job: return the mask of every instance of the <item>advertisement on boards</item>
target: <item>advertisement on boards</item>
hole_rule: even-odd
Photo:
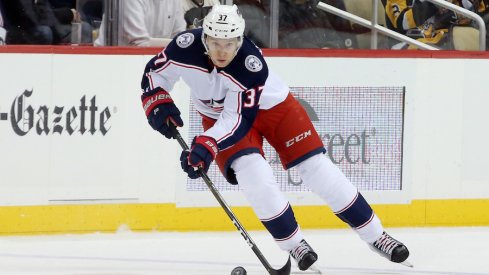
[[[358,189],[364,191],[385,190],[402,190],[402,156],[404,112],[404,101],[405,91],[404,87],[292,87],[291,91],[306,110],[325,146],[327,155],[346,175]],[[309,190],[303,183],[295,169],[284,170],[277,154],[265,140],[264,150],[265,156],[272,168],[282,191],[300,192]],[[227,183],[214,163],[208,172],[215,185],[221,190],[226,191],[238,190],[238,187]],[[189,141],[196,135],[202,133],[200,115],[190,106]],[[199,179],[195,180],[187,179],[187,191],[205,191],[208,187]],[[296,142],[293,138],[289,142]]]

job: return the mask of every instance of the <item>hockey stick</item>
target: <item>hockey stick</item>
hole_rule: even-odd
[[[226,213],[242,236],[266,269],[270,275],[289,275],[291,271],[291,261],[289,256],[287,263],[281,268],[277,270],[272,267],[260,251],[255,243],[239,221],[236,216],[228,205],[222,197],[220,193],[215,186],[204,170],[200,166],[197,171],[206,184],[209,189]],[[189,147],[179,132],[174,125],[170,122],[170,128],[172,132],[173,137],[177,140],[183,150],[188,151]]]

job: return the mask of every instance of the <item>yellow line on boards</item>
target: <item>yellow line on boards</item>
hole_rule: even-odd
[[[72,233],[114,232],[121,226],[125,226],[134,231],[223,231],[236,230],[221,207],[201,208],[178,208],[173,204],[99,204],[95,205],[61,205],[39,206],[8,206],[0,207],[0,235],[63,234]],[[489,226],[489,199],[473,199],[469,200],[455,199],[453,200],[414,200],[409,204],[373,205],[374,210],[386,227],[454,226]],[[294,210],[297,219],[303,229],[341,228],[346,227],[326,206],[295,206]],[[250,207],[232,207],[233,210],[247,230],[261,230],[265,228],[254,214]]]

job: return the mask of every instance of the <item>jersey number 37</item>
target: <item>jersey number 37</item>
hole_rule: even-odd
[[[261,87],[258,87],[258,92],[253,88],[245,91],[245,97],[243,107],[248,108],[252,108],[256,105],[259,98],[258,94],[263,90],[263,86],[259,86]]]

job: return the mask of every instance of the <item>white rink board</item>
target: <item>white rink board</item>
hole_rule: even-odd
[[[180,149],[176,141],[167,141],[148,126],[141,107],[139,96],[139,84],[144,65],[151,56],[109,55],[19,54],[0,54],[0,73],[2,77],[0,102],[0,122],[0,185],[0,205],[44,205],[64,203],[176,203],[183,205],[217,205],[207,192],[190,193],[185,190],[186,177],[180,170],[179,157]],[[489,198],[489,162],[483,161],[489,153],[489,147],[485,145],[484,138],[489,135],[486,108],[489,97],[484,81],[489,63],[488,59],[366,58],[298,58],[275,57],[267,58],[270,68],[286,79],[290,86],[367,86],[406,86],[402,183],[406,188],[401,192],[365,192],[371,203],[406,202],[413,199]],[[12,122],[12,104],[18,104],[20,97],[25,90],[32,91],[31,97],[24,97],[24,107],[31,106],[34,112],[33,127],[23,136],[16,135]],[[188,116],[188,88],[180,82],[172,94],[187,122]],[[289,194],[294,204],[320,204],[315,197],[302,194]],[[36,113],[47,109],[49,131],[37,134],[37,123],[45,118]],[[225,196],[233,205],[246,204],[241,194],[226,192]],[[95,98],[95,131],[90,134],[91,104]],[[82,98],[85,102],[85,132],[80,134]],[[76,130],[70,136],[66,126],[67,113],[72,109],[70,126]],[[100,131],[100,116],[103,111],[107,133]],[[55,124],[64,128],[61,134],[53,131]],[[181,133],[188,134],[185,126]]]

